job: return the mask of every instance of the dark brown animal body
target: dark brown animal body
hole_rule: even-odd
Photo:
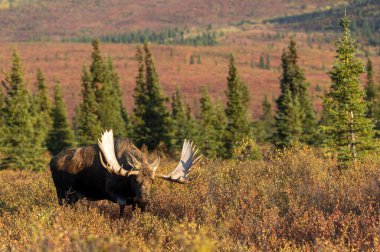
[[[200,160],[202,155],[195,157],[197,151],[191,142],[185,140],[182,148],[181,159],[176,168],[169,175],[164,175],[156,174],[160,159],[156,159],[153,163],[149,163],[145,155],[128,140],[122,139],[114,140],[112,130],[104,132],[97,145],[90,145],[74,149],[66,150],[59,153],[53,157],[50,163],[50,167],[57,194],[59,204],[75,204],[79,199],[84,197],[90,200],[109,200],[119,204],[121,216],[126,205],[132,205],[133,209],[137,206],[144,210],[150,200],[150,192],[151,186],[155,178],[160,178],[171,182],[184,183],[188,182],[187,175],[191,166],[195,164]]]
[[[59,204],[62,205],[64,201],[68,204],[75,204],[79,199],[84,197],[90,200],[109,200],[120,205],[120,211],[122,214],[125,205],[139,206],[143,211],[149,201],[150,193],[150,189],[152,182],[152,171],[147,167],[148,163],[145,157],[129,140],[119,139],[114,142],[116,158],[121,166],[128,170],[134,169],[128,162],[132,154],[141,164],[145,164],[139,174],[128,176],[122,176],[110,173],[102,166],[100,158],[101,151],[98,145],[90,145],[75,149],[71,149],[63,151],[53,157],[50,163],[50,167],[54,183],[56,188]]]

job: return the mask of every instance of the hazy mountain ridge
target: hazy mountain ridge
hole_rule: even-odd
[[[229,24],[243,20],[263,20],[283,15],[292,15],[312,11],[336,3],[332,0],[321,0],[317,1],[305,0],[290,0],[286,1],[276,0],[261,1],[257,0],[250,1],[218,0],[213,1],[199,0],[127,0],[99,0],[95,1],[83,0],[62,1],[54,0],[20,0],[10,1],[2,0],[0,3],[13,2],[13,7],[3,8],[0,14],[0,41],[22,41],[45,40],[55,40],[59,41],[63,38],[82,36],[98,36],[113,33],[122,33],[146,29],[157,30],[170,27],[187,27]]]
[[[269,20],[268,22],[275,23],[283,25],[287,28],[302,29],[309,32],[314,31],[339,30],[339,25],[338,20],[343,16],[346,10],[347,15],[351,18],[353,22],[352,26],[357,35],[361,36],[361,39],[373,45],[380,45],[380,1],[376,0],[352,0],[347,6],[338,7],[322,11],[317,11],[310,13],[277,18]]]

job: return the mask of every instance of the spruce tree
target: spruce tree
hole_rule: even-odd
[[[198,123],[196,120],[191,108],[190,108],[189,104],[187,104],[185,105],[185,109],[187,124],[187,131],[188,131],[187,135],[187,139],[195,141],[196,137],[197,137],[198,131],[197,132]]]
[[[364,93],[360,86],[360,76],[364,71],[363,63],[355,56],[357,49],[357,44],[351,37],[349,17],[345,17],[339,22],[342,28],[344,33],[337,43],[337,58],[332,70],[330,72],[330,76],[332,83],[329,93],[325,96],[324,104],[328,117],[328,124],[323,128],[326,133],[326,145],[337,152],[338,159],[343,167],[363,156],[369,150],[374,149],[374,143],[373,139],[374,133],[373,129],[374,127],[372,120],[365,117],[367,110],[366,104],[364,100]]]
[[[95,91],[96,100],[98,103],[101,96],[100,91],[103,86],[105,82],[106,76],[106,66],[102,57],[101,54],[99,46],[99,40],[96,39],[92,41],[92,43],[93,51],[91,56],[92,60],[92,62],[90,66],[91,84]]]
[[[187,113],[185,105],[183,103],[182,96],[178,88],[178,86],[174,95],[173,93],[172,100],[172,115],[174,130],[174,136],[175,140],[174,145],[176,150],[180,150],[182,146],[184,139],[191,139],[192,135],[191,136],[191,131],[189,123],[189,116]]]
[[[6,132],[6,114],[5,116],[6,111],[6,107],[5,96],[3,93],[1,87],[0,90],[0,153],[3,153],[4,151],[5,140]]]
[[[36,139],[46,147],[46,142],[48,133],[52,127],[51,108],[51,102],[48,96],[47,91],[47,87],[45,82],[45,78],[41,69],[38,69],[36,87],[37,85],[37,92],[35,96],[34,95],[34,99],[33,106],[34,104],[35,129]]]
[[[101,87],[99,91],[98,104],[99,112],[99,116],[101,123],[103,129],[113,129],[114,134],[116,137],[121,136],[126,136],[126,130],[125,115],[122,115],[126,112],[124,109],[122,97],[122,93],[119,82],[119,78],[114,68],[111,58],[108,58],[105,70],[104,82]]]
[[[366,68],[367,76],[367,82],[365,88],[365,95],[366,93],[365,99],[367,103],[368,108],[367,113],[367,117],[373,120],[375,125],[376,133],[376,138],[380,138],[380,85],[376,84],[375,85],[374,79],[373,66],[371,61],[368,57]]]
[[[259,119],[259,120],[254,123],[255,136],[257,141],[263,143],[270,141],[275,131],[274,124],[275,126],[274,114],[273,116],[272,106],[266,94],[262,103],[262,114]]]
[[[90,72],[91,86],[94,90],[95,95],[98,106],[98,115],[103,129],[113,129],[114,135],[117,136],[125,136],[127,127],[125,121],[125,110],[123,106],[122,92],[120,87],[118,74],[116,72],[111,58],[109,56],[105,62],[101,54],[98,40],[92,40],[93,51],[91,56],[92,60],[90,68]]]
[[[34,107],[32,103],[32,98],[25,86],[22,60],[19,56],[16,51],[13,51],[12,58],[12,67],[11,71],[6,77],[6,82],[8,85],[6,100],[5,117],[5,125],[7,133],[4,140],[5,145],[4,152],[6,158],[2,160],[2,167],[11,167],[9,168],[40,170],[46,167],[45,150],[40,140],[36,139],[35,126],[36,118],[33,117],[34,111]]]
[[[315,144],[317,137],[317,122],[314,110],[312,106],[311,100],[308,94],[307,89],[309,85],[306,81],[303,72],[298,65],[298,56],[295,39],[291,39],[288,49],[288,51],[284,51],[282,55],[282,74],[280,84],[281,90],[281,94],[277,101],[278,115],[276,118],[276,125],[277,131],[274,136],[274,141],[277,147],[284,147],[289,146],[291,142],[295,140],[310,144]],[[293,124],[289,124],[293,118],[298,120]],[[286,111],[293,113],[288,115],[287,116]],[[293,136],[286,134],[297,134]],[[299,131],[299,127],[301,127],[301,131]]]
[[[144,144],[151,150],[155,149],[161,142],[165,144],[166,148],[171,152],[173,145],[173,132],[172,127],[173,127],[170,115],[165,105],[166,99],[162,93],[154,63],[153,57],[149,48],[148,44],[144,44],[144,60],[143,58],[145,73],[144,78],[139,65],[138,75],[136,79],[135,99],[135,132],[137,141],[136,144],[140,147]],[[141,100],[146,103],[141,104]]]
[[[148,103],[147,88],[146,86],[145,75],[144,53],[141,47],[137,47],[136,58],[138,65],[138,73],[135,80],[136,84],[133,95],[134,101],[134,107],[133,111],[134,113],[132,119],[132,126],[133,132],[132,137],[134,141],[137,146],[141,146],[147,141],[146,137],[148,133],[145,125],[144,116],[146,112],[146,107]]]
[[[366,68],[367,76],[367,82],[365,88],[365,99],[367,103],[368,107],[367,113],[368,117],[373,119],[376,121],[375,115],[376,107],[376,101],[378,98],[378,91],[376,88],[373,77],[373,69],[372,62],[368,57],[367,62]]]
[[[291,143],[295,141],[299,141],[302,133],[302,123],[301,119],[300,106],[297,97],[294,99],[292,96],[290,89],[287,89],[280,97],[277,101],[278,112],[276,116],[276,131],[275,135],[274,140],[276,147],[281,148],[288,147]]]
[[[219,98],[216,103],[215,107],[215,117],[214,126],[216,133],[217,154],[218,157],[225,157],[227,154],[224,141],[225,140],[225,136],[227,123],[227,118],[222,100]]]
[[[125,133],[128,138],[133,139],[133,130],[132,125],[131,118],[128,113],[127,109],[124,107],[123,106],[122,113],[122,117],[124,122],[125,128]]]
[[[227,118],[227,125],[225,135],[225,139],[226,157],[229,158],[232,156],[232,150],[235,144],[236,144],[245,137],[250,137],[250,131],[247,113],[247,109],[249,101],[249,95],[248,90],[244,83],[240,79],[234,58],[231,54],[229,65],[229,71],[227,81],[228,81],[228,85],[226,93],[227,99],[227,106],[225,110]]]
[[[83,66],[82,75],[82,102],[76,111],[75,122],[75,131],[77,140],[80,145],[94,144],[101,134],[102,130],[101,123],[99,116],[99,111],[94,88],[92,86],[91,77],[85,66]]]
[[[201,107],[200,120],[198,130],[197,145],[200,149],[203,154],[209,158],[216,158],[218,155],[218,135],[217,131],[215,127],[217,118],[215,113],[213,104],[211,99],[206,88],[202,88],[201,93],[202,95],[200,101]]]
[[[306,82],[304,74],[302,70],[298,65],[298,54],[296,48],[296,43],[294,39],[291,39],[289,47],[288,55],[287,55],[289,67],[289,82],[292,83],[291,86],[293,88],[292,93],[293,97],[297,97],[300,105],[300,109],[302,125],[302,135],[300,140],[305,143],[310,144],[315,144],[317,136],[317,122],[315,112],[312,105],[311,99],[308,93],[308,88],[310,84]]]
[[[160,142],[163,142],[169,150],[171,150],[173,141],[172,122],[168,111],[165,105],[166,99],[163,94],[160,86],[158,76],[155,67],[153,57],[147,43],[144,44],[145,57],[146,83],[147,88],[148,102],[147,110],[145,117],[145,121],[147,126],[150,130],[149,139],[146,144],[148,148],[152,150],[157,147]]]
[[[259,60],[259,68],[263,69],[267,68],[266,67],[263,54],[261,54]]]
[[[66,106],[63,99],[62,94],[61,87],[59,83],[57,83],[54,88],[54,105],[52,109],[53,126],[49,132],[48,137],[47,146],[49,151],[54,155],[65,149],[75,146],[75,139],[74,134],[68,122],[66,112]]]

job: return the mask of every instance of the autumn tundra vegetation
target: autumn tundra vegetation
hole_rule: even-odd
[[[34,92],[28,91],[24,78],[24,63],[16,49],[12,55],[12,65],[3,82],[0,97],[1,121],[0,130],[1,155],[0,190],[0,250],[8,251],[39,250],[70,251],[122,251],[126,250],[147,251],[168,251],[343,250],[376,250],[380,248],[379,238],[380,164],[378,149],[378,134],[380,114],[380,89],[374,79],[372,62],[368,58],[366,67],[356,55],[358,46],[350,31],[350,20],[346,15],[340,22],[342,31],[336,44],[336,59],[329,72],[332,87],[324,94],[322,116],[317,115],[308,89],[309,85],[299,61],[296,37],[291,38],[281,57],[280,95],[275,99],[275,109],[267,96],[263,97],[262,114],[257,120],[250,119],[250,92],[240,76],[235,56],[230,54],[224,100],[213,100],[207,87],[201,87],[198,105],[199,113],[195,113],[196,108],[186,103],[179,87],[169,100],[162,91],[152,52],[148,42],[136,48],[137,70],[133,95],[134,107],[129,111],[124,105],[122,97],[123,92],[112,58],[102,56],[99,40],[92,40],[91,65],[83,65],[81,80],[81,102],[76,108],[73,120],[68,119],[60,82],[55,83],[53,102],[49,99],[44,73],[39,69]],[[92,189],[98,193],[108,188],[91,186],[96,179],[113,183],[117,180],[133,180],[132,176],[143,176],[135,190],[149,200],[142,197],[129,202],[129,196],[111,190],[109,196],[94,199],[108,199],[119,204],[120,208],[106,201],[90,201],[95,198]],[[181,148],[191,144],[184,139],[191,139],[205,158],[189,169],[183,161],[185,152]],[[115,143],[117,161],[113,160],[105,144]],[[123,154],[122,145],[126,146],[127,164],[118,164]],[[160,173],[169,175],[155,175],[158,155],[161,159]],[[270,65],[270,59],[262,57],[262,69]],[[366,82],[363,90],[361,75],[366,73]],[[141,191],[142,184],[150,189],[147,194]],[[110,128],[116,140],[109,139]],[[186,185],[166,181],[184,182],[185,177]],[[82,196],[86,198],[73,205]],[[191,151],[189,156],[197,160]]]

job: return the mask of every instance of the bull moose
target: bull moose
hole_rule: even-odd
[[[160,160],[159,156],[153,163],[148,163],[147,157],[129,140],[125,139],[114,139],[112,130],[103,133],[97,144],[85,146],[78,148],[65,150],[59,153],[52,158],[50,163],[50,167],[54,184],[56,188],[59,206],[65,203],[71,205],[76,203],[79,199],[84,198],[91,200],[108,200],[119,204],[120,210],[120,216],[122,216],[126,205],[132,205],[132,209],[139,207],[143,212],[150,200],[150,190],[152,184],[156,178],[164,179],[170,182],[175,182],[184,184],[189,181],[187,176],[191,166],[196,164],[201,159],[202,155],[197,155],[197,151],[194,145],[189,141],[185,140],[183,145],[180,162],[174,170],[167,175],[161,175],[156,173]]]

